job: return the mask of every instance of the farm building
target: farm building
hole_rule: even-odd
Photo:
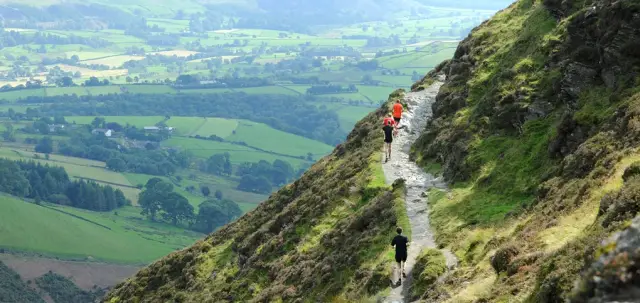
[[[94,129],[92,132],[93,135],[101,133],[105,135],[107,137],[111,137],[113,133],[112,130],[108,129]]]
[[[50,132],[54,132],[60,129],[64,129],[65,127],[65,125],[61,124],[49,124],[51,125],[47,125],[49,126],[49,130]]]

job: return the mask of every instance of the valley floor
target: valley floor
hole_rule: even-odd
[[[409,236],[410,242],[407,261],[405,267],[408,280],[403,282],[403,287],[394,287],[385,302],[408,302],[411,285],[412,270],[421,251],[426,248],[436,248],[434,236],[429,224],[429,215],[426,197],[422,194],[432,187],[445,189],[446,185],[442,180],[427,173],[409,158],[410,148],[426,125],[428,120],[431,116],[431,108],[442,82],[436,82],[424,91],[407,93],[404,100],[409,107],[404,113],[399,132],[392,144],[392,158],[385,164],[384,153],[382,153],[383,170],[387,184],[391,184],[397,179],[401,178],[405,180],[407,190],[405,198],[405,203],[412,230],[405,233]],[[443,251],[446,258],[448,267],[454,266],[457,262],[456,258],[449,250]],[[397,281],[399,277],[392,276],[393,281]]]

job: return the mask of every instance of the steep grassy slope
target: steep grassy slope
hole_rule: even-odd
[[[445,62],[412,88],[418,90],[430,83],[436,74],[443,73],[448,77],[433,107],[434,118],[414,147],[415,157],[428,169],[442,173],[451,186],[451,193],[432,192],[429,201],[439,244],[451,248],[461,260],[461,266],[442,283],[424,292],[421,296],[429,302],[438,300],[496,302],[561,302],[571,297],[574,284],[581,272],[597,257],[611,249],[598,249],[600,240],[624,227],[640,211],[640,179],[631,176],[637,172],[637,167],[628,169],[640,156],[638,149],[640,142],[640,1],[578,0],[520,0],[477,28],[461,43],[452,60]],[[606,291],[625,291],[625,283],[610,283],[616,286]],[[586,291],[578,302],[599,294]],[[637,279],[633,272],[627,280]]]
[[[398,181],[392,189],[385,186],[377,152],[381,149],[380,120],[388,108],[381,108],[359,122],[344,144],[338,146],[332,154],[322,159],[298,180],[274,194],[258,208],[191,247],[170,255],[141,271],[134,277],[119,285],[105,298],[105,302],[192,302],[251,301],[268,302],[305,300],[322,301],[349,301],[381,295],[389,287],[391,256],[389,243],[396,225],[408,227],[402,199],[404,184]]]

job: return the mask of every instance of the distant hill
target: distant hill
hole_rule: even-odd
[[[442,0],[367,0],[344,1],[330,0],[319,2],[311,0],[245,0],[239,1],[217,0],[192,0],[178,1],[174,0],[152,1],[147,0],[117,1],[91,0],[92,1],[63,0],[38,1],[0,0],[0,15],[5,22],[12,20],[27,20],[31,22],[65,22],[69,20],[90,18],[93,26],[108,25],[109,27],[126,28],[129,23],[135,23],[136,17],[156,17],[186,19],[198,18],[215,19],[222,25],[228,23],[226,18],[234,17],[235,26],[243,28],[265,28],[283,30],[307,31],[315,25],[331,25],[387,19],[400,12],[417,12],[428,10],[428,6],[476,9],[488,9],[497,10],[510,5],[510,0],[475,1],[463,0],[446,1]],[[88,20],[84,20],[82,28],[86,28]],[[47,26],[56,25],[51,23]]]

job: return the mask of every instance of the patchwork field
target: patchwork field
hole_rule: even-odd
[[[128,70],[124,69],[97,70],[90,69],[86,68],[62,64],[58,64],[56,65],[48,66],[49,69],[55,66],[59,67],[62,71],[77,73],[75,72],[80,72],[82,76],[87,78],[89,77],[106,78],[110,77],[123,76],[128,74]],[[91,64],[104,64],[102,63],[88,63]],[[102,58],[98,60],[103,60]],[[90,61],[84,62],[86,63]]]
[[[15,101],[19,99],[22,99],[27,98],[31,96],[38,97],[44,97],[45,95],[45,89],[43,88],[39,88],[37,89],[29,89],[14,91],[4,92],[0,92],[0,100],[11,101]]]
[[[261,160],[265,160],[271,162],[277,159],[279,159],[290,162],[295,168],[305,160],[293,158],[275,155],[253,149],[249,147],[222,142],[211,141],[192,138],[178,137],[173,137],[163,143],[167,146],[190,151],[196,157],[205,159],[215,154],[221,154],[227,152],[231,153],[231,162],[234,164],[240,164],[244,162],[258,162]]]

